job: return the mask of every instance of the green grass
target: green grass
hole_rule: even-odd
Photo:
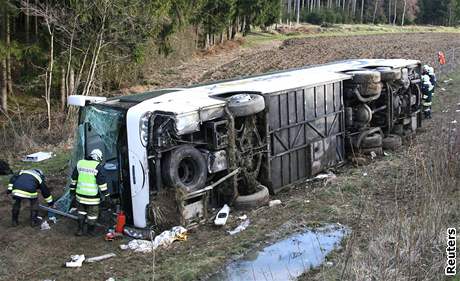
[[[460,33],[460,29],[453,27],[431,26],[408,26],[378,25],[352,24],[336,24],[331,27],[324,28],[316,25],[303,24],[301,26],[313,32],[309,33],[299,31],[295,31],[285,34],[264,32],[258,31],[252,32],[247,36],[245,37],[245,41],[242,47],[253,47],[259,44],[271,41],[281,41],[294,38],[305,38],[329,36],[339,36],[362,35],[373,35],[393,33],[429,32],[448,33]]]
[[[63,178],[67,175],[68,163],[71,155],[71,151],[67,151],[61,150],[62,151],[57,151],[55,156],[50,159],[35,163],[29,162],[16,161],[10,164],[13,171],[14,172],[25,169],[34,169],[32,168],[40,169],[47,175],[62,175]],[[0,176],[0,184],[5,185],[8,183],[10,176]]]

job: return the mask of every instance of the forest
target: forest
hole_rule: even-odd
[[[145,66],[155,64],[159,57],[169,60],[182,59],[171,55],[176,49],[181,49],[183,57],[191,56],[196,50],[208,49],[217,44],[243,36],[255,29],[264,31],[280,24],[290,25],[303,22],[315,24],[357,23],[403,25],[414,24],[447,25],[456,26],[460,18],[460,0],[167,0],[67,0],[63,1],[51,0],[0,0],[0,75],[1,111],[6,116],[12,109],[10,100],[20,93],[43,99],[47,112],[47,128],[51,128],[52,112],[66,112],[66,97],[71,94],[87,95],[101,93],[142,82]]]

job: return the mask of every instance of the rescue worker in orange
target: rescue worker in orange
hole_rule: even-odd
[[[87,224],[87,234],[94,235],[95,226],[99,215],[99,205],[109,194],[107,189],[107,185],[103,169],[102,161],[103,157],[101,150],[97,149],[93,149],[88,158],[78,161],[78,162],[72,174],[72,180],[70,188],[71,194],[76,195],[78,214],[78,231],[74,234],[81,237],[84,233],[85,219]]]
[[[12,209],[12,226],[17,226],[19,223],[19,215],[22,201],[27,199],[30,203],[30,223],[32,227],[37,226],[40,222],[38,215],[38,190],[40,190],[42,195],[49,206],[53,206],[53,198],[45,182],[45,176],[40,169],[32,169],[28,170],[22,170],[17,174],[13,175],[10,179],[7,192],[12,195],[14,201]]]

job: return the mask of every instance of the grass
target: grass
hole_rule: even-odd
[[[263,32],[259,30],[252,32],[245,37],[243,47],[249,48],[264,43],[275,41],[281,41],[289,39],[300,38],[322,37],[327,36],[342,36],[365,35],[374,35],[394,33],[432,32],[443,33],[460,33],[460,29],[454,27],[432,26],[423,26],[411,25],[407,26],[379,25],[351,24],[336,24],[331,27],[324,28],[319,26],[307,24],[302,24],[298,26],[293,25],[293,31],[288,33],[268,32]],[[306,30],[310,30],[310,32],[306,32]]]

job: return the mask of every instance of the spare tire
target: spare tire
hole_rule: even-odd
[[[249,116],[260,112],[265,109],[265,103],[264,99],[261,95],[253,94],[239,94],[231,96],[228,100],[228,104],[227,105],[231,113],[236,117],[240,117]]]
[[[257,191],[255,193],[248,195],[239,195],[234,201],[233,205],[238,209],[247,209],[256,208],[267,204],[269,200],[269,192],[268,188],[262,185],[258,185],[257,187]]]
[[[383,149],[388,150],[395,150],[399,149],[402,145],[402,138],[398,135],[392,134],[390,134],[382,140],[382,145]]]
[[[369,155],[373,152],[378,155],[382,155],[383,153],[382,147],[376,147],[372,148],[363,148],[359,149],[359,151],[360,153],[365,155]]]
[[[384,81],[389,81],[400,80],[402,76],[402,74],[401,69],[393,69],[389,67],[383,67],[375,69],[380,72],[381,76],[381,81],[386,82]]]
[[[355,70],[357,71],[353,71],[345,72],[348,74],[353,76],[351,80],[355,83],[378,83],[381,81],[381,77],[380,72],[371,70]]]
[[[183,145],[167,153],[162,164],[162,176],[165,183],[167,185],[174,188],[180,188],[187,192],[192,192],[204,187],[207,177],[207,169],[206,160],[198,149],[190,145]]]
[[[382,145],[382,138],[381,134],[377,133],[373,133],[364,137],[361,142],[360,147],[361,148],[368,148],[381,147]]]

